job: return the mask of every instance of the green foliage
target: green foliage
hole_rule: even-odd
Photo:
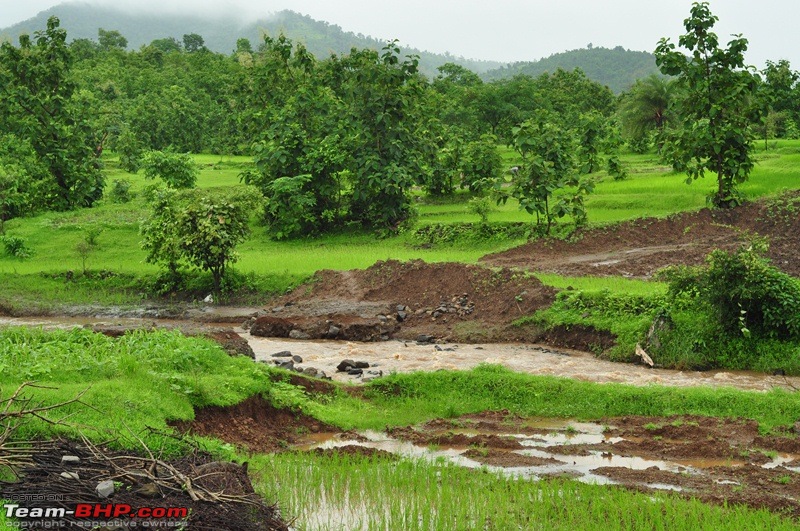
[[[416,242],[424,244],[465,244],[490,241],[508,242],[515,240],[526,240],[530,238],[533,232],[530,223],[495,223],[481,222],[477,224],[469,223],[449,223],[445,224],[435,223],[423,226],[414,230],[411,234],[411,238]],[[488,198],[480,198],[481,203]]]
[[[0,236],[0,241],[3,245],[6,254],[18,258],[24,259],[31,256],[32,252],[22,237],[7,234]]]
[[[142,158],[144,154],[144,147],[141,142],[137,139],[133,132],[129,127],[125,127],[118,135],[114,136],[111,143],[111,147],[119,154],[120,160],[120,167],[126,171],[131,173],[136,174],[142,165]]]
[[[186,154],[179,154],[167,153],[160,151],[151,151],[144,154],[141,165],[147,179],[161,178],[167,186],[174,189],[193,188],[196,184],[198,170],[192,159]]]
[[[678,105],[681,123],[671,134],[668,154],[676,171],[687,172],[687,182],[703,177],[706,171],[717,173],[717,191],[711,198],[712,204],[718,207],[730,207],[742,202],[736,187],[747,180],[754,164],[751,153],[753,136],[751,122],[756,111],[753,105],[757,79],[749,69],[744,67],[744,53],[747,49],[747,40],[740,36],[729,42],[727,49],[719,47],[718,38],[711,30],[718,19],[711,13],[707,2],[693,4],[690,17],[683,22],[687,33],[680,37],[679,44],[690,52],[688,57],[665,38],[660,41],[656,51],[657,62],[663,74],[677,76],[681,90]]]
[[[625,180],[628,175],[626,168],[617,155],[613,155],[608,157],[606,164],[607,164],[607,172],[611,175],[613,179],[618,181]]]
[[[72,58],[66,43],[66,32],[59,28],[59,18],[52,17],[48,20],[46,30],[37,32],[33,41],[28,35],[21,35],[18,48],[7,42],[0,45],[0,128],[8,133],[14,134],[31,148],[39,164],[46,169],[48,176],[48,192],[41,199],[40,207],[67,210],[91,205],[102,197],[104,181],[97,162],[96,140],[91,129],[90,110],[86,100],[82,98],[70,76]]]
[[[126,38],[118,31],[114,30],[105,30],[102,28],[98,28],[98,43],[101,49],[105,50],[118,49],[123,49],[127,48],[128,42]]]
[[[675,82],[667,78],[654,73],[646,78],[637,80],[629,92],[622,95],[618,111],[621,123],[623,137],[634,152],[641,153],[645,152],[651,143],[652,136],[654,136],[660,152],[664,142],[665,129],[670,119],[670,108],[675,98]]]
[[[423,127],[423,108],[421,104],[425,86],[422,79],[417,75],[418,57],[410,56],[401,61],[397,42],[391,42],[379,53],[369,50],[355,51],[332,64],[333,75],[343,80],[339,89],[346,95],[349,109],[348,119],[353,130],[359,132],[352,139],[351,161],[348,165],[352,172],[353,184],[349,215],[351,219],[366,226],[381,229],[393,229],[413,215],[409,192],[414,183],[425,181],[426,165],[433,151],[433,138]]]
[[[462,174],[461,188],[467,188],[472,192],[484,192],[492,187],[500,174],[502,164],[502,160],[497,148],[497,138],[490,134],[483,134],[479,140],[469,142],[465,147],[463,161],[461,166]]]
[[[479,216],[481,224],[486,224],[488,221],[488,216],[494,209],[490,198],[486,197],[473,197],[467,204],[467,211],[478,216]]]
[[[591,111],[581,115],[578,126],[578,152],[579,166],[582,173],[592,173],[596,171],[600,165],[600,154],[601,146],[604,142],[608,132],[605,118],[598,111]]]
[[[316,232],[319,227],[320,220],[315,217],[314,213],[317,202],[315,194],[307,188],[313,177],[309,175],[300,175],[295,177],[284,177],[273,180],[267,187],[266,196],[265,216],[271,233],[274,238],[279,240]]]
[[[128,179],[114,179],[111,188],[108,193],[109,199],[115,203],[126,203],[132,200],[134,195],[131,191],[131,181]]]
[[[583,197],[592,191],[594,185],[591,180],[578,178],[574,156],[575,138],[571,133],[563,128],[540,117],[538,120],[529,120],[513,129],[513,144],[524,162],[513,175],[510,189],[506,190],[498,180],[495,188],[499,202],[505,203],[510,196],[519,202],[520,208],[525,210],[530,214],[536,214],[538,227],[543,225],[545,234],[550,234],[553,218],[560,218],[570,214],[578,225],[586,222],[586,218]],[[567,187],[574,187],[574,193],[554,201],[553,194]]]
[[[193,190],[178,192],[167,191],[160,194],[153,205],[153,211],[149,219],[142,224],[142,247],[148,251],[147,262],[164,264],[172,274],[176,275],[181,261],[212,274],[214,294],[220,294],[227,266],[238,259],[234,249],[249,233],[249,220],[253,210],[258,206],[260,195],[254,189],[246,188],[227,193]]]
[[[800,282],[770,265],[768,259],[764,257],[766,243],[755,242],[732,253],[717,249],[708,256],[708,267],[701,269],[677,269],[670,273],[670,292],[674,300],[689,297],[708,307],[722,331],[728,334],[740,334],[746,337],[800,340]]]

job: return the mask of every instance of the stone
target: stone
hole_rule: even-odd
[[[316,368],[312,367],[307,367],[303,369],[303,374],[304,374],[311,377],[316,377],[319,375],[319,371]]]
[[[289,338],[299,340],[305,340],[310,339],[310,335],[300,330],[294,329],[293,329],[289,332],[288,336]]]
[[[434,337],[426,334],[421,334],[417,336],[416,341],[418,344],[422,344],[433,343],[434,341]]]
[[[369,363],[368,362],[360,361],[356,361],[353,367],[357,369],[365,369],[370,367]]]
[[[114,494],[115,490],[114,482],[111,480],[104,480],[97,484],[95,491],[100,498],[108,498]]]
[[[357,368],[352,368],[347,371],[348,376],[349,375],[354,376],[359,376],[363,374],[363,369]]]
[[[282,369],[290,370],[294,369],[294,362],[290,360],[291,361],[282,362],[278,364],[278,367]]]
[[[345,372],[354,367],[356,362],[350,359],[345,359],[340,362],[336,367],[338,372]]]
[[[80,459],[78,456],[70,455],[64,455],[61,460],[61,464],[64,465],[75,465],[79,463],[80,463]]]
[[[297,355],[293,355],[292,358],[292,360],[296,363],[301,363],[303,362],[303,358],[301,356]]]
[[[406,306],[402,304],[398,304],[396,307],[396,311],[399,312],[407,311],[406,310]]]
[[[293,356],[291,352],[292,351],[281,351],[271,355],[271,357],[276,358],[280,358],[291,357]]]
[[[80,475],[76,472],[62,472],[59,476],[66,479],[75,480],[80,480]]]
[[[402,322],[406,320],[407,316],[407,313],[404,311],[398,311],[397,314],[396,318],[398,322]]]
[[[334,325],[331,325],[328,329],[326,336],[327,338],[332,339],[338,337],[341,332],[341,328],[338,327]]]
[[[386,323],[388,320],[388,318],[384,315],[379,315],[378,318],[381,323]]]

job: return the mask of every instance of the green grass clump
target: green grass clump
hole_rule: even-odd
[[[469,371],[439,371],[430,373],[392,374],[366,385],[365,400],[345,395],[338,396],[314,412],[323,420],[346,429],[382,429],[388,425],[409,425],[454,414],[460,415],[488,410],[507,410],[525,416],[572,418],[587,420],[629,415],[661,416],[678,415],[697,415],[719,417],[743,417],[757,420],[765,431],[777,426],[793,426],[800,406],[800,396],[777,388],[767,393],[748,392],[725,388],[677,388],[658,386],[639,387],[619,384],[598,384],[567,379],[517,373],[496,365],[483,365]]]
[[[296,518],[300,529],[557,529],[564,530],[601,528],[612,530],[645,529],[693,530],[700,529],[795,529],[795,521],[765,511],[739,506],[709,506],[695,500],[685,500],[668,493],[643,494],[608,486],[589,485],[562,479],[535,481],[509,477],[483,469],[475,471],[443,462],[433,463],[417,460],[395,461],[373,457],[323,456],[290,453],[270,456],[256,456],[250,460],[250,471],[256,477],[255,488],[269,499],[276,499],[285,515]]]
[[[189,338],[171,331],[133,332],[116,339],[82,329],[44,331],[39,329],[15,327],[0,330],[0,379],[4,399],[23,382],[35,382],[39,387],[26,387],[25,395],[35,402],[50,405],[70,400],[82,393],[81,403],[75,403],[51,412],[52,418],[61,418],[69,414],[69,426],[55,426],[33,421],[22,426],[18,436],[77,435],[82,432],[101,440],[109,439],[111,434],[118,434],[123,438],[134,433],[146,434],[146,426],[165,431],[168,420],[191,420],[195,407],[232,405],[256,394],[270,395],[272,391],[267,367],[246,358],[232,358],[215,343],[202,338]]]

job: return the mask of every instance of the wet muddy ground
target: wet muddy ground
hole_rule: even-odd
[[[694,416],[644,417],[633,416],[585,422],[556,419],[523,418],[504,411],[488,412],[451,419],[437,419],[422,425],[390,428],[385,432],[366,431],[342,433],[300,415],[272,414],[267,405],[253,402],[244,407],[210,408],[200,413],[196,422],[183,427],[195,432],[217,437],[255,451],[293,451],[395,458],[444,459],[461,466],[488,469],[533,480],[551,477],[567,477],[590,483],[616,485],[641,491],[671,491],[712,503],[742,504],[800,517],[800,437],[792,430],[765,435],[760,433],[756,422],[740,419],[718,419]],[[253,438],[250,419],[257,419],[259,436]],[[282,438],[277,448],[268,435]],[[260,414],[252,412],[262,406]]]

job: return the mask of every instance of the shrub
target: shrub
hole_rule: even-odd
[[[2,242],[4,246],[5,250],[8,255],[20,258],[26,258],[30,256],[31,252],[30,248],[26,244],[23,238],[16,236],[7,235],[2,237]]]
[[[5,235],[0,237],[0,241],[2,241],[6,254],[22,259],[30,257],[32,253],[31,249],[26,244],[24,239],[17,236]]]
[[[713,316],[724,331],[730,333],[740,333],[747,337],[751,336],[781,339],[800,339],[800,281],[775,268],[764,255],[767,248],[766,241],[756,241],[732,253],[720,250],[713,251],[707,258],[708,266],[704,268],[686,268],[673,270],[666,275],[670,283],[670,294],[673,300],[696,299],[708,306]]]
[[[473,214],[479,215],[480,223],[485,224],[488,222],[488,217],[489,213],[495,210],[490,199],[487,197],[474,197],[467,203],[467,211]]]
[[[195,186],[198,173],[198,169],[188,154],[181,154],[167,153],[159,151],[150,151],[144,155],[142,163],[146,178],[151,179],[159,177],[163,180],[168,187],[176,189],[191,188]]]
[[[130,180],[126,179],[115,179],[111,188],[108,194],[110,200],[115,203],[127,203],[134,197],[130,190],[131,186]]]

